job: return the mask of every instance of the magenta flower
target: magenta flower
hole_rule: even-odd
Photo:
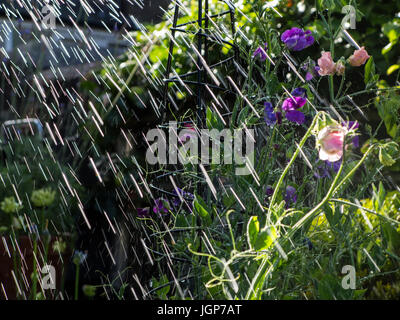
[[[289,50],[294,51],[300,51],[310,46],[314,43],[314,38],[311,34],[310,30],[303,31],[303,30],[299,28],[294,27],[290,29],[285,31],[281,36],[281,41],[285,43]]]
[[[285,111],[290,111],[298,109],[305,105],[307,101],[307,99],[302,97],[294,96],[293,98],[289,97],[290,98],[285,99],[282,105],[282,109]]]
[[[159,198],[155,200],[155,205],[153,208],[153,212],[155,213],[159,213],[163,214],[168,213],[169,207],[170,209],[169,201],[165,199]]]
[[[305,116],[302,112],[297,110],[306,104],[307,100],[306,98],[299,96],[294,96],[293,98],[289,98],[285,99],[282,105],[282,109],[285,111],[285,115],[288,121],[295,122],[299,124],[303,124],[305,121]],[[300,88],[296,89],[297,90]]]
[[[195,129],[193,125],[193,123],[189,122],[190,123],[185,123],[184,125],[185,129],[188,129],[196,131],[195,130]]]

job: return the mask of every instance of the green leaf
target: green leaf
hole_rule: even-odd
[[[232,206],[236,203],[237,203],[237,201],[235,197],[233,196],[235,195],[224,195],[222,199],[223,204],[226,208],[230,208]]]
[[[380,211],[385,201],[386,191],[381,181],[379,184],[379,188],[377,189],[375,185],[376,184],[372,184],[373,192],[373,200],[374,210],[378,212]]]
[[[205,224],[207,226],[211,225],[212,221],[209,211],[209,210],[206,209],[207,207],[206,203],[204,201],[200,196],[196,195],[194,202],[194,211],[200,216],[202,220]]]
[[[395,162],[391,156],[385,151],[386,150],[381,148],[379,151],[379,161],[380,161],[382,165],[387,166],[392,166]]]
[[[385,237],[387,241],[388,246],[388,250],[395,254],[399,254],[400,250],[400,233],[398,233],[396,229],[391,223],[387,222],[384,222],[382,226],[382,230]]]
[[[206,115],[206,124],[208,128],[208,129],[212,130],[213,129],[217,129],[222,130],[223,128],[224,127],[222,122],[218,116],[208,107],[207,106]]]
[[[400,19],[396,19],[394,20],[389,22],[383,25],[382,28],[383,33],[385,34],[391,43],[397,43],[397,42],[400,37]]]
[[[359,299],[363,298],[364,294],[366,293],[367,289],[360,289],[358,290],[354,290],[354,294],[353,299]]]
[[[396,161],[392,158],[395,157],[398,155],[398,144],[393,141],[387,143],[379,145],[379,161],[385,166],[392,166]]]
[[[167,285],[156,291],[159,298],[162,299],[166,299],[167,297],[167,295],[170,289],[170,285]],[[161,286],[167,284],[169,281],[166,275],[163,275],[160,279],[159,283],[158,281],[158,286]]]
[[[251,216],[249,222],[248,221],[247,232],[247,236],[248,244],[250,248],[254,248],[254,247],[256,243],[260,228],[260,225],[257,216]]]
[[[175,221],[175,228],[183,228],[192,226],[190,224],[191,221],[188,221],[188,218],[184,215],[177,215]]]
[[[378,197],[378,210],[380,210],[384,203],[386,194],[386,191],[384,187],[382,182],[380,180],[379,184]]]
[[[240,111],[237,121],[237,125],[239,126],[247,121],[245,121],[245,120],[248,114],[249,110],[250,110],[248,106],[246,106]]]
[[[370,57],[368,60],[367,65],[366,63],[365,69],[364,80],[365,84],[368,84],[370,81],[375,79],[375,65],[373,59],[373,57]]]
[[[399,136],[398,129],[400,123],[398,115],[400,108],[400,96],[396,94],[392,93],[385,98],[380,98],[375,104],[378,110],[378,113],[382,120],[384,121],[387,132],[392,138],[396,138],[397,134]]]
[[[254,248],[256,251],[267,250],[273,243],[276,239],[277,237],[277,233],[275,228],[274,227],[270,227],[265,230],[262,231],[258,234],[257,239],[255,243]]]

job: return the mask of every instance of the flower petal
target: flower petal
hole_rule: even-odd
[[[291,111],[286,112],[286,117],[289,121],[298,123],[299,124],[303,124],[305,121],[305,115],[300,111],[295,110],[291,110]]]

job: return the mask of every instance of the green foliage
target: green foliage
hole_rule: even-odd
[[[169,219],[149,218],[143,222],[154,237],[154,252],[162,252],[157,265],[159,274],[152,279],[153,297],[182,300],[182,286],[196,299],[355,299],[370,298],[377,278],[385,272],[399,272],[399,247],[398,204],[392,193],[386,193],[387,183],[378,174],[382,167],[396,168],[398,157],[400,101],[395,77],[398,63],[397,19],[392,15],[400,10],[400,4],[388,2],[321,0],[288,6],[284,0],[271,10],[261,1],[243,1],[236,27],[241,30],[233,38],[229,33],[229,20],[217,18],[214,25],[224,26],[223,39],[238,46],[242,77],[234,77],[235,68],[217,68],[214,76],[225,81],[229,75],[241,89],[241,94],[229,99],[222,93],[217,95],[227,104],[227,113],[220,116],[216,100],[204,98],[207,108],[202,120],[208,129],[222,129],[224,120],[230,129],[257,128],[255,174],[247,176],[236,176],[230,165],[210,165],[206,169],[209,179],[218,190],[216,197],[198,168],[187,164],[173,174],[175,181],[194,190],[195,198],[189,206],[169,207]],[[101,110],[106,116],[106,126],[115,132],[121,127],[134,128],[141,122],[156,122],[160,115],[148,107],[153,104],[151,96],[161,97],[161,84],[168,59],[169,25],[165,22],[147,29],[151,39],[141,32],[131,33],[136,45],[117,61],[117,69],[110,62],[99,75],[112,94],[113,105]],[[347,46],[340,26],[343,18],[342,7],[348,4],[356,6],[357,28],[349,31],[356,42],[367,49],[371,57],[363,68],[347,66],[344,76],[320,77],[304,84],[287,61],[289,53],[296,67],[320,57],[322,51],[331,51],[334,61],[344,61],[354,53],[354,46]],[[370,104],[374,104],[387,132],[378,132],[380,119],[376,117],[368,126],[362,120],[358,132],[368,141],[360,151],[349,143],[344,148],[343,165],[336,171],[318,158],[318,145],[313,138],[327,125],[360,118],[358,112],[369,115],[376,111]],[[276,111],[282,111],[282,101],[298,86],[306,89],[308,103],[301,109],[307,116],[307,122],[298,126],[284,119],[280,125],[269,126],[263,121],[264,102],[271,101]],[[191,45],[196,39],[197,25],[189,26],[187,36],[177,37],[173,58],[174,70],[180,75],[193,70]],[[170,118],[193,122],[197,86],[191,86],[194,96],[170,83],[169,88],[177,109],[166,112]],[[318,43],[302,52],[289,52],[280,39],[282,32],[292,27],[301,27],[312,31]],[[353,265],[357,271],[357,290],[347,290],[341,286],[343,265]],[[227,43],[223,48],[213,44],[209,49],[209,66],[220,61],[233,52]],[[178,24],[197,18],[195,1],[181,1],[190,15],[179,18]],[[267,54],[273,59],[261,62],[251,56],[255,49],[268,42]],[[164,259],[175,259],[182,263],[173,264],[174,278],[191,280],[177,284],[165,266]],[[286,186],[295,186],[297,201],[292,203],[285,198]],[[210,1],[210,13],[226,9],[221,1]],[[376,34],[381,27],[391,45],[382,51],[382,39]],[[119,79],[124,79],[131,92],[124,89],[124,98],[112,82],[122,85]],[[122,125],[114,106],[119,106],[128,123]],[[266,186],[273,186],[273,196],[264,194]],[[153,169],[143,165],[141,169],[151,176]],[[326,169],[324,177],[317,177],[319,169]],[[349,141],[354,138],[353,132],[347,135]],[[212,25],[209,33],[219,31]],[[370,188],[374,183],[379,183],[379,188]],[[304,77],[302,69],[296,71]],[[139,117],[133,114],[142,111]]]
[[[277,233],[275,227],[271,227],[258,233],[254,246],[255,251],[260,251],[269,249],[270,247],[277,238]]]
[[[206,209],[207,207],[206,203],[204,201],[200,196],[196,195],[196,197],[194,201],[194,207],[195,213],[199,215],[201,218],[205,226],[209,226],[212,222],[212,219],[210,215],[209,210]]]
[[[11,220],[2,214],[0,216],[0,224],[4,226],[9,233],[12,228],[24,233],[28,232],[26,223],[25,214],[38,226],[40,232],[47,227],[51,233],[58,231],[71,233],[74,228],[74,196],[61,185],[66,178],[71,187],[79,192],[83,189],[71,173],[69,169],[55,160],[55,155],[46,146],[46,142],[36,141],[30,141],[31,137],[2,146],[5,156],[4,161],[5,167],[0,168],[0,192],[3,197],[1,208],[5,212],[14,212]],[[54,224],[49,224],[46,220],[50,221]]]
[[[381,96],[380,98],[376,100],[375,104],[378,109],[379,115],[384,122],[387,132],[393,139],[398,140],[400,136],[400,130],[399,126],[400,122],[399,120],[400,100],[400,95],[393,92],[385,96]]]

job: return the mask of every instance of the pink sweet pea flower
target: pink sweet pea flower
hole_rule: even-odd
[[[366,62],[370,57],[364,47],[360,47],[362,48],[358,50],[355,50],[352,56],[350,56],[349,61],[350,65],[356,67],[358,67],[366,63]]]
[[[347,131],[344,127],[340,126],[327,126],[319,132],[318,136],[318,140],[320,147],[319,154],[319,158],[324,161],[328,160],[331,162],[335,162],[341,159],[343,155],[343,146],[345,138]]]
[[[320,68],[319,72],[318,70],[319,75],[323,76],[328,75],[333,75],[336,71],[336,65],[333,60],[330,52],[322,52],[321,58],[319,59],[318,60],[318,64]]]

